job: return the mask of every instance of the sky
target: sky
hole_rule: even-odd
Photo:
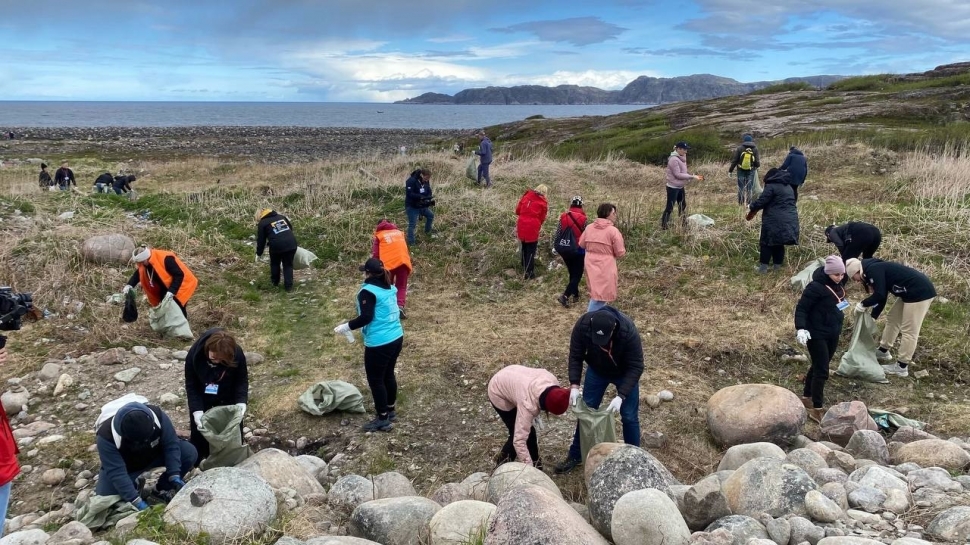
[[[776,0],[758,3],[733,0],[655,1],[627,0],[169,0],[0,0],[0,100],[266,101],[390,102],[430,92],[453,94],[463,89],[490,86],[573,84],[618,90],[639,76],[670,77],[705,73],[751,82],[821,74],[847,75],[920,72],[944,64],[970,60],[970,0]]]

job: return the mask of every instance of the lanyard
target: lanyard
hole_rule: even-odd
[[[842,290],[843,292],[843,296],[841,297],[838,295],[836,293],[830,286],[826,285],[825,287],[830,291],[837,300],[839,302],[841,302],[844,298],[844,289]]]

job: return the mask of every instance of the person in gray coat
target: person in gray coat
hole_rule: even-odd
[[[760,197],[750,205],[746,220],[752,220],[759,210],[763,210],[760,240],[760,256],[758,273],[767,273],[769,263],[773,262],[775,270],[779,270],[784,262],[785,246],[798,244],[799,236],[799,219],[790,172],[773,168],[764,177],[765,187]]]

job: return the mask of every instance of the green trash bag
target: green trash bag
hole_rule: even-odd
[[[752,200],[757,199],[763,193],[763,188],[760,182],[758,174],[758,169],[752,169]]]
[[[210,455],[199,465],[203,471],[218,467],[233,467],[253,454],[248,444],[243,444],[240,428],[244,415],[244,409],[236,405],[216,406],[205,412],[201,418],[202,426],[199,430],[210,446]]]
[[[905,418],[901,415],[880,409],[871,408],[867,411],[881,430],[894,431],[903,426],[909,426],[921,430],[925,429],[926,423],[917,420]]]
[[[841,358],[836,374],[842,376],[875,383],[888,383],[884,371],[878,361],[875,353],[878,347],[875,337],[877,330],[876,322],[868,312],[854,311],[855,323],[849,347]]]
[[[112,495],[106,496],[92,495],[88,500],[80,506],[76,514],[76,520],[92,530],[103,530],[115,526],[117,522],[133,514],[138,513],[138,509],[129,502],[123,501],[120,495]]]
[[[187,320],[179,308],[174,299],[164,299],[158,306],[149,309],[149,321],[152,330],[160,333],[165,336],[194,339],[191,329]]]
[[[579,429],[581,457],[584,464],[589,450],[597,444],[605,442],[617,442],[613,415],[606,409],[595,410],[588,407],[581,397],[571,411],[577,416]]]
[[[300,409],[312,415],[319,416],[338,410],[353,413],[364,413],[363,398],[358,389],[353,385],[343,381],[323,381],[313,385],[300,396],[297,402]]]
[[[469,159],[466,165],[465,173],[467,178],[473,181],[478,182],[476,158],[473,154]]]
[[[824,266],[825,258],[819,258],[809,263],[798,273],[790,278],[790,283],[793,289],[797,289],[801,293],[812,280],[812,276],[817,268]]]
[[[313,261],[319,259],[316,255],[310,251],[302,247],[298,247],[295,254],[293,264],[293,269],[298,270],[310,268]]]

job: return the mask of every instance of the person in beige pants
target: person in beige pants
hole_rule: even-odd
[[[896,363],[882,366],[886,373],[906,378],[917,346],[922,323],[937,292],[933,284],[925,274],[901,264],[871,258],[862,260],[852,259],[846,260],[846,272],[848,277],[862,284],[870,296],[857,305],[857,310],[864,311],[871,309],[872,317],[876,319],[885,308],[889,292],[899,298],[890,312],[876,355],[880,361],[892,361],[892,356],[889,351],[896,339],[900,338],[899,352]]]

